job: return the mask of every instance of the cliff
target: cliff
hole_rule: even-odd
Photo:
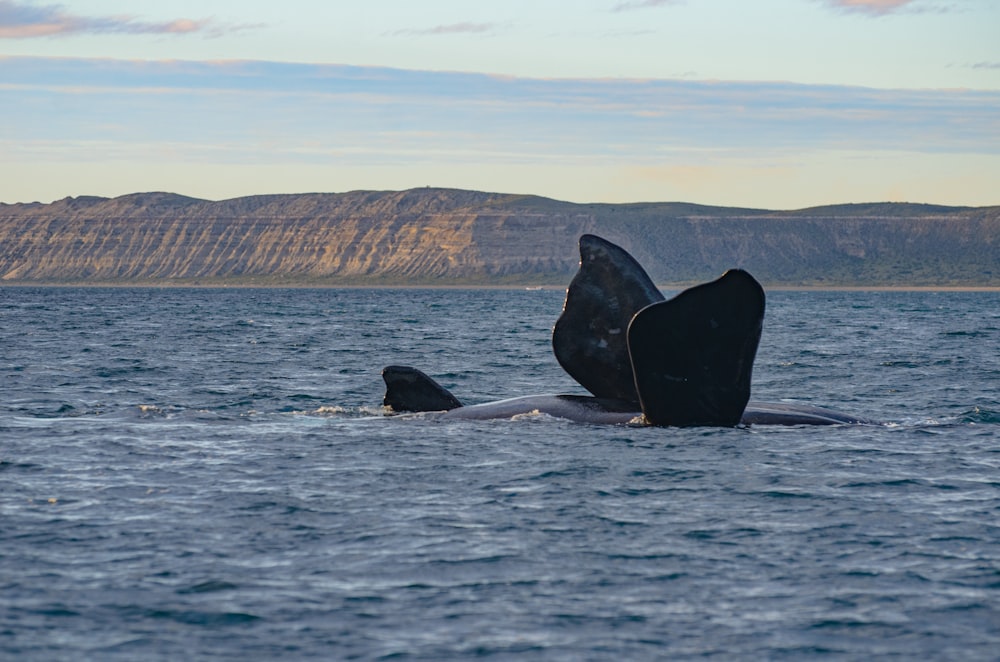
[[[576,237],[587,232],[599,234],[631,251],[658,282],[681,283],[713,278],[730,266],[745,267],[767,284],[890,285],[1000,285],[1000,207],[966,208],[892,203],[830,206],[794,211],[775,211],[711,207],[679,203],[576,204],[529,196],[428,188],[397,192],[358,191],[340,194],[263,195],[214,202],[165,193],[133,194],[111,199],[94,197],[67,198],[50,204],[0,204],[0,283],[119,283],[398,284],[565,283],[578,264]]]

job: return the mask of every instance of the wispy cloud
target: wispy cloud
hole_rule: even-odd
[[[972,65],[971,64],[971,68],[976,69],[1000,69],[1000,61],[985,61],[983,62],[979,62]]]
[[[673,5],[682,4],[685,0],[630,0],[632,1],[622,2],[613,7],[612,11],[619,12]]]
[[[0,132],[12,140],[51,139],[63,128],[73,135],[100,137],[107,117],[113,115],[143,140],[205,141],[236,145],[255,144],[272,126],[276,143],[319,140],[331,148],[345,140],[362,150],[390,127],[419,134],[450,135],[456,144],[471,144],[463,132],[474,134],[491,151],[540,155],[582,151],[611,152],[640,160],[673,150],[718,147],[758,153],[762,150],[838,148],[1000,153],[1000,125],[994,109],[1000,105],[1000,92],[903,90],[769,83],[609,79],[528,79],[453,72],[412,71],[385,68],[241,61],[211,62],[99,60],[0,56],[0,105],[11,120]],[[75,113],[66,113],[55,103],[52,116],[38,122],[39,99],[62,94],[74,100]],[[38,129],[38,135],[25,135],[26,127]]]
[[[766,82],[693,81],[661,79],[541,79],[467,73],[256,61],[160,61],[0,56],[0,175],[5,195],[44,197],[31,191],[100,193],[140,190],[181,190],[206,197],[328,187],[331,180],[356,188],[399,188],[435,183],[488,190],[517,190],[585,199],[646,199],[650,196],[711,200],[715,203],[806,206],[833,180],[851,179],[858,187],[842,197],[884,200],[883,183],[909,169],[913,199],[941,189],[925,172],[964,178],[955,204],[967,204],[970,198],[995,205],[995,181],[985,181],[1000,164],[1000,91],[887,89]]]
[[[825,4],[839,10],[876,16],[881,16],[896,12],[908,7],[919,1],[917,0],[823,0]]]
[[[131,15],[99,16],[88,16],[72,13],[59,4],[37,5],[11,0],[0,0],[0,39],[21,39],[45,37],[56,37],[100,33],[147,34],[186,34],[199,33],[209,36],[218,36],[225,33],[258,26],[240,25],[224,25],[212,19],[197,19],[181,18],[162,22],[145,21]]]
[[[400,35],[423,36],[459,34],[479,34],[493,32],[498,28],[498,24],[490,23],[458,22],[459,23],[446,24],[420,29],[409,29],[396,31],[394,34]]]

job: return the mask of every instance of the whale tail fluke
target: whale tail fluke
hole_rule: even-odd
[[[418,412],[443,411],[462,407],[462,403],[446,389],[420,370],[407,366],[386,366],[381,373],[387,389],[382,403],[396,412]]]
[[[664,298],[640,264],[624,249],[600,237],[586,234],[579,239],[580,265],[567,290],[564,308],[553,329],[552,344],[555,357],[566,372],[591,393],[598,397],[638,401],[627,345],[626,332],[630,321],[639,310]]]
[[[584,234],[580,239],[580,267],[569,286],[563,311],[553,329],[552,342],[555,356],[567,373],[595,396],[633,401],[642,406],[646,423],[662,426],[736,426],[749,399],[751,372],[761,332],[765,303],[763,289],[747,271],[732,269],[717,280],[687,289],[667,302],[638,262],[624,249],[600,237]]]
[[[765,307],[764,290],[747,271],[732,269],[715,281],[690,288],[670,300],[652,304],[637,312],[629,325],[627,341],[637,390],[645,419],[652,426],[734,426],[739,424],[750,395],[752,369],[761,333]]]

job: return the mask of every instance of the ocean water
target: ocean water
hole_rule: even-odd
[[[754,398],[812,403],[876,417],[887,425],[686,430],[584,425],[538,415],[500,421],[448,421],[384,416],[379,370],[388,363],[417,365],[469,403],[538,392],[581,392],[553,359],[548,338],[564,296],[558,291],[1,288],[0,310],[0,659],[28,660],[410,659],[414,660],[905,659],[997,660],[1000,645],[1000,293],[772,292],[754,376]]]

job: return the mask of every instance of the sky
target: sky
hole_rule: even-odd
[[[1000,206],[1000,0],[365,0],[71,0],[0,0],[0,202],[48,202],[70,196],[165,191],[214,200],[257,194],[402,189],[427,186],[535,194],[575,202],[682,201],[713,205],[784,209],[853,202],[902,201],[953,205]]]

